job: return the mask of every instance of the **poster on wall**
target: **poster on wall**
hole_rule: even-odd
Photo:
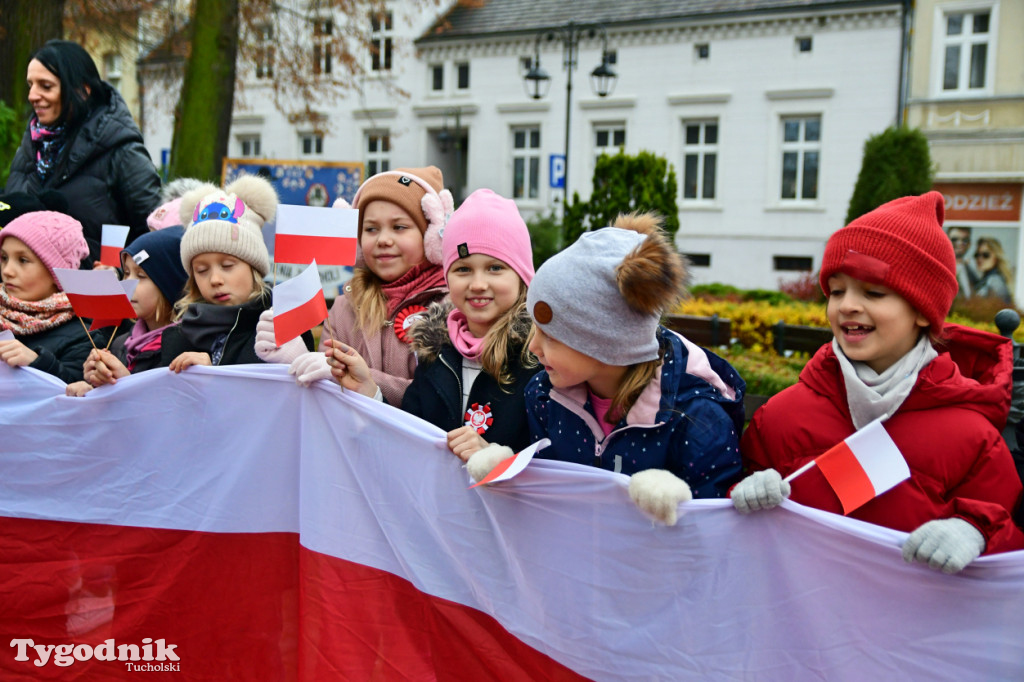
[[[269,180],[275,188],[282,204],[317,206],[331,206],[339,197],[350,203],[363,180],[364,170],[361,162],[340,162],[307,160],[299,161],[245,158],[225,158],[222,165],[222,176],[225,187],[242,174],[259,175]],[[273,263],[275,224],[271,221],[263,226],[263,236],[272,260],[272,269],[267,279],[279,282],[295,277],[305,269],[305,265]],[[350,266],[318,266],[326,298],[331,299],[341,294],[341,289],[353,272]]]

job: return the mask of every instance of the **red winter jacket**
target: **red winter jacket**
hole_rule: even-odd
[[[1024,549],[1024,534],[1010,518],[1021,499],[1022,487],[1011,456],[1000,432],[1008,416],[1012,378],[1012,347],[1003,337],[947,323],[939,356],[922,369],[912,392],[884,426],[908,462],[911,478],[852,512],[849,517],[908,532],[931,520],[958,517],[972,523],[986,538],[986,554]],[[773,397],[755,414],[740,443],[745,467],[750,472],[774,467],[784,477],[854,432],[839,362],[830,343],[821,347],[803,370],[798,383]],[[792,501],[842,515],[842,505],[820,471],[816,466],[792,481]]]

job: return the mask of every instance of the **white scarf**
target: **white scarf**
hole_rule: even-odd
[[[843,352],[834,338],[832,346],[841,368],[846,388],[848,403],[855,428],[859,429],[877,418],[887,419],[898,410],[915,385],[920,371],[939,354],[931,345],[928,334],[922,334],[916,345],[895,363],[879,375],[865,363],[851,361]]]

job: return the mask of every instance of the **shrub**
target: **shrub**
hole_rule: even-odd
[[[905,196],[923,194],[932,188],[933,170],[927,138],[918,130],[905,127],[891,127],[881,133],[871,137],[865,142],[862,164],[849,205],[846,219],[847,223],[889,201]]]
[[[526,222],[531,238],[534,268],[538,268],[549,258],[560,251],[563,247],[562,225],[554,214],[549,214],[535,217]]]
[[[779,280],[779,290],[794,300],[821,304],[825,302],[824,294],[820,287],[818,274],[809,272],[801,274],[798,278],[790,280]]]

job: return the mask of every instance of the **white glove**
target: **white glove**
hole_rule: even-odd
[[[687,483],[667,470],[659,469],[649,469],[631,475],[629,483],[629,495],[638,508],[650,516],[670,526],[674,526],[677,521],[677,504],[692,500],[692,493]]]
[[[297,383],[307,387],[319,380],[332,378],[331,370],[325,354],[321,352],[305,352],[292,361],[289,368],[289,374],[295,375]]]
[[[496,444],[491,444],[486,447],[479,450],[470,457],[466,464],[467,470],[474,481],[478,482],[483,480],[494,468],[499,463],[515,454],[509,447]]]
[[[984,551],[986,544],[984,537],[971,523],[959,518],[950,518],[926,522],[913,531],[903,545],[902,552],[904,560],[908,562],[918,561],[927,564],[932,568],[950,574],[961,571]]]
[[[740,512],[746,514],[753,511],[770,509],[779,506],[783,500],[788,498],[791,492],[791,487],[789,482],[783,480],[779,472],[774,469],[768,469],[761,471],[755,472],[738,483],[732,490],[730,496],[735,508]]]
[[[261,313],[256,329],[257,333],[254,348],[257,356],[265,362],[270,363],[289,364],[298,357],[308,351],[301,337],[296,337],[290,340],[280,347],[276,345],[273,322],[273,309],[268,309]]]

